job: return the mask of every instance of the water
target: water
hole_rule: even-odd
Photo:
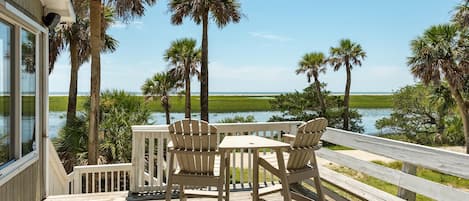
[[[357,109],[360,114],[362,114],[362,124],[367,134],[375,134],[380,132],[376,129],[375,124],[376,120],[380,119],[384,117],[389,117],[393,109]],[[264,122],[268,120],[271,116],[276,115],[281,115],[281,112],[271,111],[263,111],[261,112],[244,112],[222,113],[210,113],[209,118],[211,122],[217,122],[228,117],[231,118],[235,116],[241,116],[245,117],[249,115],[253,115],[256,121],[260,122]],[[49,136],[53,138],[57,136],[59,130],[65,123],[65,112],[49,112]],[[154,124],[165,124],[165,114],[160,112],[152,113],[151,118],[151,122]],[[171,117],[172,121],[184,118],[184,113],[171,113]],[[199,119],[200,114],[193,113],[193,119]]]

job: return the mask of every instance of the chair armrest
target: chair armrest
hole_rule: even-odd
[[[291,134],[283,134],[282,137],[283,142],[288,143],[289,143],[295,140],[296,136]]]
[[[167,144],[167,148],[170,150],[174,149],[174,146],[172,141],[171,141]]]
[[[322,148],[323,144],[322,146],[322,141],[321,141],[316,145],[314,146],[314,150],[318,150]]]

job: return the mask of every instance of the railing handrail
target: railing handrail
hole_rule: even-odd
[[[328,142],[352,148],[361,150],[379,155],[401,161],[435,170],[445,173],[464,178],[469,179],[469,155],[445,150],[427,146],[405,142],[393,140],[385,138],[368,135],[332,128],[328,128],[326,132],[321,139]]]
[[[132,165],[132,163],[117,163],[115,164],[107,164],[91,165],[75,166],[74,168],[74,172],[78,170],[83,172],[87,170],[91,170],[91,171],[95,169],[103,170],[104,169],[113,169],[111,170],[120,169],[126,169],[131,167]]]

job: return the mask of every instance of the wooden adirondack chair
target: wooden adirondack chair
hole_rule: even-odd
[[[217,147],[217,131],[216,127],[208,125],[206,121],[188,120],[180,120],[168,126],[172,142],[169,146],[169,174],[166,193],[166,200],[171,200],[172,184],[179,184],[180,190],[180,200],[186,200],[185,196],[184,185],[201,187],[210,186],[217,186],[218,193],[218,200],[222,200],[223,196],[223,172],[224,162],[220,166],[220,171],[215,171],[215,156],[219,154]],[[174,170],[174,162],[176,158],[179,165],[179,170]],[[202,195],[201,192],[189,191],[188,189],[187,194],[193,194]],[[217,196],[212,194],[207,194],[207,196]]]
[[[319,201],[320,200],[324,200],[316,159],[314,151],[320,148],[319,140],[326,129],[328,122],[325,118],[316,118],[318,119],[311,120],[299,126],[296,136],[288,134],[283,135],[284,141],[291,143],[291,147],[284,155],[286,167],[286,173],[279,170],[276,157],[274,156],[260,156],[259,165],[280,178],[285,178],[283,174],[286,174],[287,181],[280,181],[282,182],[295,183],[300,182],[305,179],[312,178],[313,176]],[[310,199],[296,192],[291,192],[292,198],[296,200],[310,200]],[[261,193],[263,194],[272,193],[281,190],[279,189],[272,188],[272,190]]]

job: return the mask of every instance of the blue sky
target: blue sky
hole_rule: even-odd
[[[213,24],[209,24],[209,91],[214,92],[286,92],[303,89],[308,85],[305,75],[295,75],[298,61],[306,53],[313,51],[321,51],[328,54],[330,46],[336,46],[341,38],[348,38],[362,45],[368,56],[361,67],[353,68],[351,92],[390,92],[408,84],[415,82],[406,64],[406,58],[410,56],[409,43],[431,25],[448,22],[451,16],[451,12],[459,1],[455,0],[401,0],[387,1],[365,0],[339,0],[323,1],[301,0],[288,1],[272,0],[241,0],[242,12],[247,16],[237,24],[230,24],[223,29],[219,29]],[[180,26],[171,25],[166,0],[159,0],[157,5],[148,9],[146,15],[128,24],[116,23],[108,32],[120,42],[119,48],[115,53],[102,55],[102,89],[123,89],[127,91],[140,91],[140,87],[146,78],[157,72],[163,71],[169,68],[161,56],[173,40],[185,37],[192,37],[200,42],[201,28],[188,19]],[[59,60],[54,71],[50,77],[50,92],[68,92],[70,64],[67,51]],[[328,84],[327,89],[334,92],[343,92],[345,84],[345,71],[334,72],[329,70],[325,75],[321,75],[320,80]],[[79,74],[79,92],[89,92],[90,65],[86,64],[81,67]],[[193,82],[193,91],[199,91],[199,83]]]

